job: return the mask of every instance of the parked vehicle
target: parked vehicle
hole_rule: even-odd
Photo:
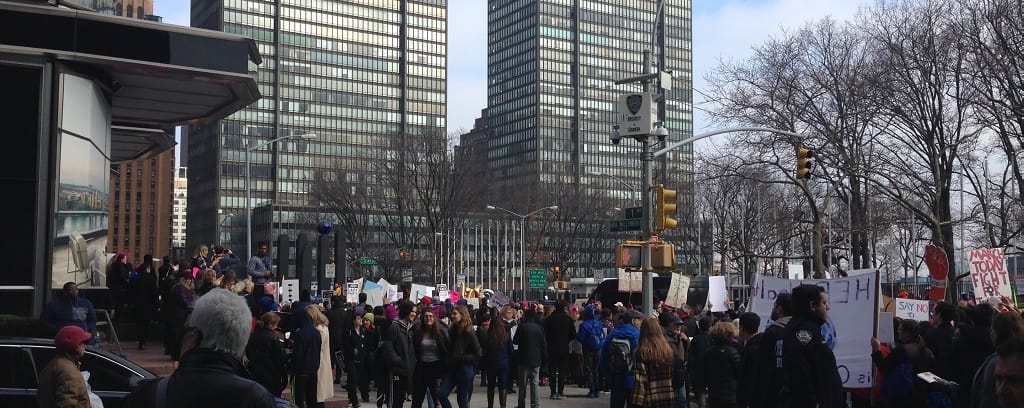
[[[56,353],[52,339],[0,337],[0,406],[9,407],[30,407],[37,406],[36,398],[39,374]],[[89,347],[81,361],[83,370],[90,372],[89,384],[93,392],[101,398],[106,408],[118,408],[123,406],[126,398],[140,381],[158,377],[152,373],[134,363],[105,350]]]
[[[638,306],[642,305],[642,292],[619,292],[618,287],[618,278],[604,279],[592,292],[588,300],[594,300],[599,301],[606,305],[611,305],[621,301],[624,305],[632,304]],[[704,276],[691,276],[686,303],[698,310],[702,310],[707,301],[708,293],[708,278]],[[665,276],[656,276],[653,280],[653,297],[655,306],[666,298],[672,278]]]

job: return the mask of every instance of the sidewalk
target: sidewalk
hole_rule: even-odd
[[[163,354],[163,349],[159,341],[150,342],[146,349],[141,351],[137,349],[135,341],[131,340],[121,342],[124,349],[124,357],[129,360],[160,376],[166,376],[171,374],[174,370],[173,362],[169,356]],[[331,408],[344,408],[348,406],[347,394],[344,388],[340,385],[334,385],[335,391],[335,396],[327,401],[324,407]],[[100,347],[117,354],[116,346],[108,342],[103,342]],[[286,400],[290,398],[290,392],[286,389],[283,396]]]

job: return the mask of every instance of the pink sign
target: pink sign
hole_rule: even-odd
[[[1003,248],[983,248],[970,251],[968,261],[970,265],[971,277],[976,297],[982,299],[994,296],[1004,296],[1012,299],[1012,290],[1007,270]]]

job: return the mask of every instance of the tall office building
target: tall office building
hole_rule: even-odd
[[[609,137],[615,118],[616,104],[621,94],[639,90],[637,85],[616,85],[613,81],[641,74],[642,50],[652,48],[652,36],[662,37],[655,28],[657,0],[489,0],[488,109],[490,133],[489,154],[491,178],[504,186],[513,186],[518,190],[535,188],[552,183],[576,183],[613,192],[617,197],[628,199],[634,194],[624,186],[590,174],[601,173],[637,184],[640,179],[639,153],[635,143],[624,141],[618,146],[611,145]],[[674,72],[673,89],[666,92],[666,120],[671,140],[681,140],[692,135],[691,0],[666,0],[663,47],[655,43],[656,55],[663,48],[664,69]],[[670,171],[692,172],[692,152],[687,148],[677,150],[668,158]],[[681,191],[689,190],[676,183]],[[680,183],[693,183],[691,178]]]
[[[187,183],[187,167],[179,167],[174,182],[172,218],[171,229],[172,236],[171,239],[172,257],[182,259],[185,251],[184,251],[186,240],[187,198],[188,194]]]
[[[664,19],[656,19],[658,0],[489,0],[488,105],[488,149],[489,179],[499,186],[496,200],[516,199],[524,195],[535,205],[546,205],[542,194],[553,185],[573,185],[623,201],[621,207],[631,206],[642,190],[638,143],[627,139],[617,146],[609,142],[619,97],[624,93],[640,91],[638,84],[616,85],[614,81],[642,74],[643,49],[654,51],[654,66],[672,72],[674,79],[661,110],[670,134],[668,143],[692,136],[692,85],[691,0],[665,0]],[[679,191],[680,224],[685,241],[695,241],[695,231],[688,231],[693,209],[693,157],[690,145],[670,152],[664,160],[655,162],[655,181]]]
[[[280,206],[282,219],[299,219],[301,213],[322,211],[309,193],[314,181],[324,175],[323,169],[331,169],[330,177],[345,181],[352,189],[380,199],[380,207],[386,207],[388,193],[382,185],[378,163],[388,160],[420,138],[435,137],[443,143],[446,132],[446,70],[447,0],[192,0],[191,25],[255,38],[263,61],[250,66],[263,96],[262,100],[220,121],[193,125],[188,130],[188,248],[221,241],[239,253],[245,253],[246,157],[251,158],[251,207]],[[254,243],[267,235],[254,236]]]
[[[153,14],[153,0],[115,0],[114,6],[115,14],[119,16],[123,16],[131,18],[144,19]]]
[[[174,150],[170,149],[156,155],[114,165],[116,169],[110,180],[110,216],[106,252],[111,253],[121,252],[129,254],[133,262],[141,262],[143,255],[152,254],[156,260],[170,253],[171,245],[172,191],[174,172]]]

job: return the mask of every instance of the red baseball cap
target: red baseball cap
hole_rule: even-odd
[[[91,338],[90,334],[86,332],[80,327],[71,325],[63,327],[56,335],[54,341],[55,347],[59,350],[74,350],[78,345],[83,343]]]

